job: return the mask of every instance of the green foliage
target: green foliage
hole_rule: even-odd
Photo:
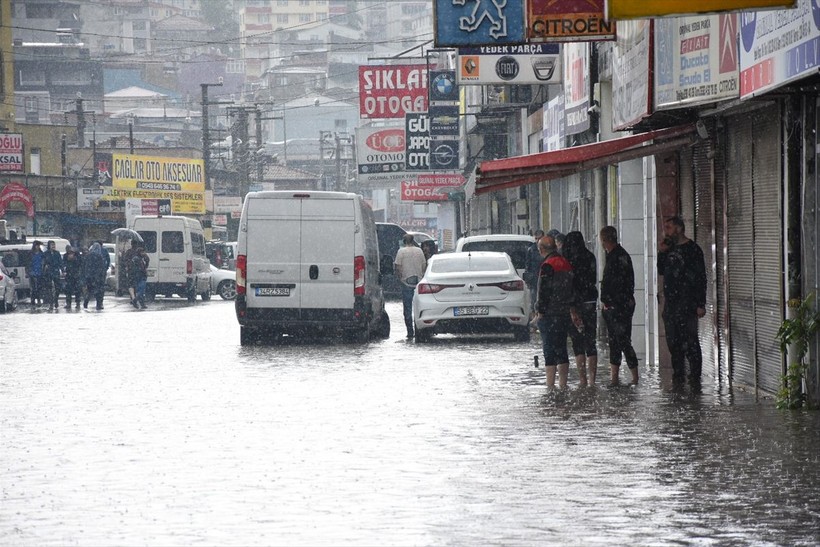
[[[777,395],[777,408],[788,409],[802,408],[807,402],[807,396],[802,387],[807,370],[807,366],[804,360],[810,344],[820,328],[820,311],[815,306],[816,294],[812,293],[802,301],[794,299],[789,301],[788,306],[795,309],[794,316],[783,321],[776,335],[782,353],[789,356],[790,362],[786,373],[782,378],[782,386]],[[794,352],[788,352],[790,345],[794,348]]]

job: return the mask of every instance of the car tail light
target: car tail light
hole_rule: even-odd
[[[521,280],[516,280],[504,282],[494,283],[479,284],[477,285],[483,287],[492,286],[497,287],[505,291],[523,291],[525,286],[524,282]]]
[[[191,260],[187,260],[186,263],[186,273],[190,275],[191,274],[193,273],[193,261]]]
[[[360,296],[365,294],[365,258],[362,256],[356,256],[354,259],[354,295]]]
[[[462,285],[437,284],[421,283],[417,285],[418,293],[421,294],[433,294],[437,293],[446,288],[460,287]]]
[[[238,255],[236,259],[236,286],[237,294],[246,294],[246,284],[247,264],[246,255]]]

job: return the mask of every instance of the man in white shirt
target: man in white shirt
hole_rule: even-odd
[[[412,338],[414,334],[414,326],[412,312],[412,303],[416,284],[424,275],[427,263],[423,251],[415,244],[413,234],[405,234],[403,238],[404,246],[397,252],[394,262],[394,273],[401,283],[404,318],[407,331],[407,338]]]

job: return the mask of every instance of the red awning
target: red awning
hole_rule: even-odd
[[[476,185],[476,193],[480,194],[559,178],[580,172],[637,158],[678,149],[692,144],[698,139],[696,123],[656,130],[581,146],[528,155],[482,162],[477,170]]]

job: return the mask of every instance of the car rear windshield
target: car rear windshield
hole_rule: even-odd
[[[476,241],[465,243],[462,247],[461,251],[486,251],[505,252],[511,259],[516,270],[526,269],[526,252],[531,243],[526,241]]]
[[[478,257],[464,256],[462,257],[443,257],[437,260],[431,262],[430,270],[434,273],[480,272],[499,271],[508,271],[509,267],[508,262],[502,257]]]

